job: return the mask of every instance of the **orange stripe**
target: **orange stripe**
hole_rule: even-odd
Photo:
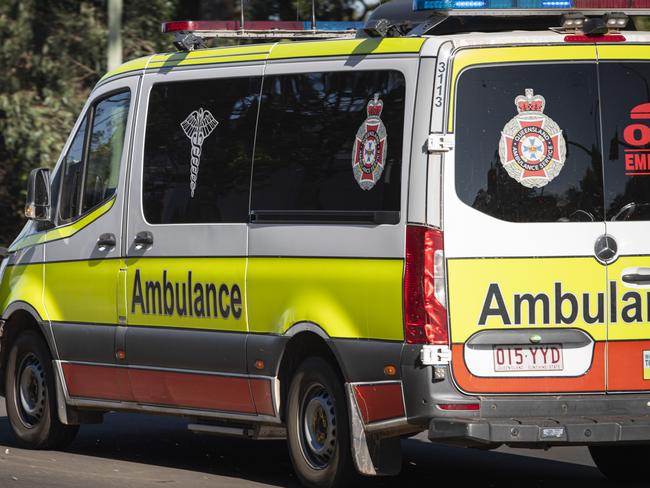
[[[129,375],[134,395],[137,402],[146,404],[165,405],[242,413],[256,413],[247,379],[240,377],[231,377],[208,375],[129,369]]]
[[[68,391],[70,396],[83,398],[133,402],[135,400],[129,385],[128,370],[124,368],[90,366],[70,364],[63,364],[62,367]]]
[[[643,355],[643,351],[650,351],[650,341],[613,341],[608,344],[608,389],[612,391],[643,391],[650,390],[650,380],[644,380]]]
[[[249,380],[244,377],[219,376],[151,370],[118,368],[109,366],[95,366],[71,364],[64,364],[63,369],[68,391],[72,397],[133,402],[152,405],[192,408],[230,412],[253,414],[257,413],[251,390],[255,390],[256,399],[260,402],[260,413],[273,415],[273,408],[270,399],[270,382],[263,380],[253,380],[254,386],[249,385]]]
[[[497,378],[483,378],[475,376],[469,371],[464,359],[463,344],[453,344],[452,349],[452,368],[454,377],[459,387],[467,393],[558,393],[581,392],[599,392],[605,390],[605,342],[596,342],[594,349],[594,357],[591,367],[584,375],[574,378],[545,377],[541,378],[522,377],[508,378],[501,377]]]
[[[250,379],[250,387],[255,407],[256,412],[261,415],[268,415],[272,416],[275,415],[275,411],[273,403],[271,387],[271,381],[263,379]]]
[[[401,383],[391,383],[389,384],[359,385],[354,386],[354,391],[357,403],[365,424],[389,419],[402,417],[405,416],[402,393],[402,387]]]

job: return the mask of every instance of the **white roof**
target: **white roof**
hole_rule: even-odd
[[[480,46],[521,45],[560,44],[567,44],[564,40],[566,33],[561,34],[548,30],[546,31],[517,31],[489,33],[476,32],[441,36],[425,36],[429,39],[425,44],[422,50],[422,56],[429,57],[436,57],[441,44],[451,41],[455,49],[463,47]],[[621,33],[627,38],[626,43],[650,43],[650,32],[625,31]]]

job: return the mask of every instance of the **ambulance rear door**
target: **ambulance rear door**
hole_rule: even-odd
[[[448,131],[455,134],[455,149],[445,156],[443,224],[448,283],[448,304],[453,378],[463,392],[482,394],[532,394],[604,392],[606,388],[607,300],[607,266],[601,262],[609,256],[604,218],[602,157],[596,50],[594,45],[567,45],[461,49],[453,57]]]
[[[616,253],[608,266],[609,321],[608,332],[608,392],[650,391],[650,47],[646,45],[623,45],[598,46],[603,122],[605,211],[607,232]]]

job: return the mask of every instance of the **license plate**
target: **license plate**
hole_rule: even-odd
[[[494,346],[494,372],[541,371],[560,371],[564,369],[563,364],[563,353],[562,346],[558,344],[548,344],[544,345],[504,345]]]

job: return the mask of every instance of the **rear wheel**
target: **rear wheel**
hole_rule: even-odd
[[[590,446],[589,449],[592,457],[599,470],[609,479],[613,481],[624,482],[647,481],[647,475],[643,468],[650,457],[650,446],[646,445],[635,445],[631,446]]]
[[[343,385],[330,364],[323,359],[314,357],[305,360],[300,366],[293,377],[289,388],[287,406],[287,428],[290,457],[298,478],[304,486],[316,488],[329,488],[348,485],[356,473],[351,455],[349,421]]]
[[[57,414],[56,391],[51,358],[48,347],[40,335],[32,331],[27,331],[19,335],[10,351],[6,373],[6,406],[10,424],[19,444],[24,447],[36,449],[52,449],[65,447],[73,440],[78,430],[78,426],[68,426],[61,423]]]

